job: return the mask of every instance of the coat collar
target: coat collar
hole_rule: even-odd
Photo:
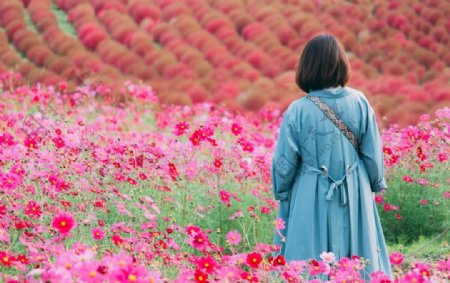
[[[326,89],[310,91],[307,95],[314,96],[329,98],[332,98],[343,97],[349,94],[347,87],[341,87],[343,88],[335,89]]]

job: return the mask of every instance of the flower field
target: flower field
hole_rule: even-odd
[[[371,263],[357,256],[336,261],[333,254],[324,252],[319,260],[309,260],[286,263],[271,243],[275,231],[285,225],[275,217],[278,203],[273,199],[270,181],[270,164],[282,113],[276,108],[266,107],[256,112],[235,114],[215,104],[204,103],[187,106],[163,106],[150,86],[125,82],[118,90],[126,101],[110,103],[112,91],[103,84],[80,86],[73,92],[66,83],[26,86],[19,75],[3,73],[0,83],[0,277],[3,282],[319,282],[329,280],[333,282],[395,282],[385,275],[364,273],[364,266]],[[441,234],[450,224],[450,181],[448,159],[450,152],[450,108],[443,107],[431,115],[422,115],[417,125],[402,128],[393,126],[383,130],[384,149],[389,191],[375,198],[382,218],[385,235],[390,242],[413,241],[422,235],[440,238],[440,253],[426,258],[415,258],[396,250],[389,250],[397,282],[444,282],[450,279],[449,236]]]

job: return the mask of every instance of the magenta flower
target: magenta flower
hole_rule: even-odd
[[[52,223],[52,227],[56,229],[61,233],[59,234],[65,235],[69,233],[75,225],[76,224],[75,219],[72,214],[67,213],[63,212],[60,212],[53,218]]]
[[[91,234],[94,240],[102,240],[104,238],[105,234],[105,232],[100,228],[97,227],[91,230]]]
[[[390,262],[394,265],[398,265],[402,264],[404,257],[404,255],[402,253],[398,252],[393,252],[389,257]]]
[[[221,190],[219,193],[219,197],[221,202],[223,203],[228,207],[232,206],[231,205],[230,199],[231,197],[230,193],[225,190]]]

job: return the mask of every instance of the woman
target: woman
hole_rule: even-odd
[[[273,191],[276,199],[280,201],[279,215],[285,222],[286,228],[279,233],[275,233],[275,243],[282,245],[281,252],[287,260],[320,259],[319,255],[323,252],[333,252],[337,259],[356,255],[370,260],[370,264],[365,267],[368,273],[380,270],[391,276],[391,269],[384,237],[373,195],[387,188],[384,176],[384,170],[382,146],[374,112],[364,95],[356,90],[345,86],[349,79],[349,64],[343,49],[334,37],[329,35],[319,35],[308,42],[301,56],[296,76],[296,83],[308,95],[291,103],[284,114],[271,167]]]

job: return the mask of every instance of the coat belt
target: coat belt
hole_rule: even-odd
[[[344,186],[344,182],[348,175],[356,169],[358,165],[358,160],[352,166],[347,165],[346,172],[343,177],[337,180],[331,177],[328,173],[328,168],[324,165],[321,166],[320,169],[315,168],[305,164],[305,173],[320,175],[326,176],[330,182],[328,190],[326,194],[326,200],[333,200],[334,189],[339,189],[341,198],[340,201],[341,205],[346,205],[348,200],[347,193]]]

